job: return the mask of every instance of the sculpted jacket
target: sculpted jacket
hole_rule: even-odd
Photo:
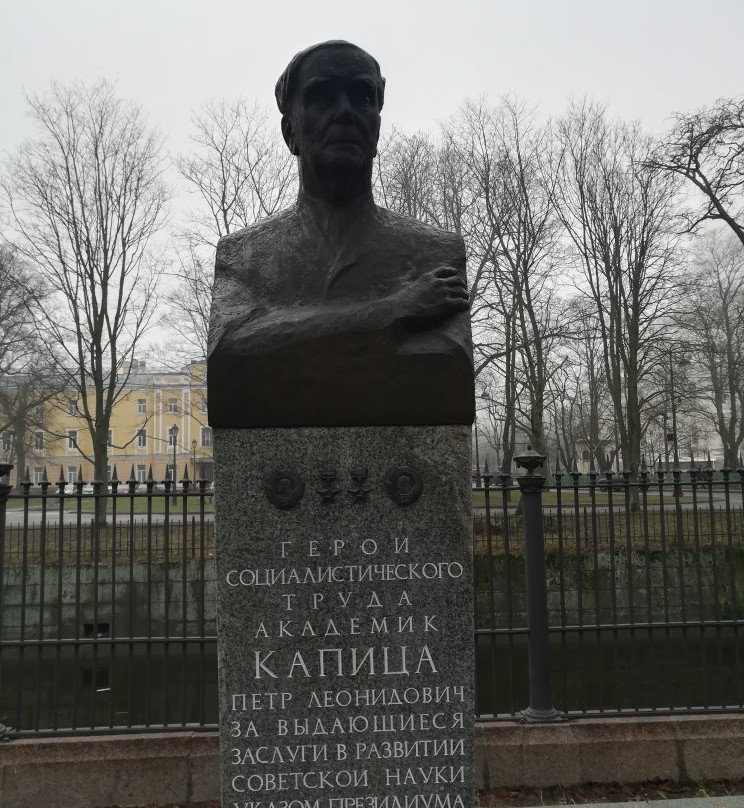
[[[461,237],[399,215],[365,201],[338,212],[301,198],[293,207],[220,240],[217,250],[209,339],[208,390],[210,425],[236,427],[382,425],[472,423],[473,413],[473,361],[468,311],[429,322],[407,316],[402,300],[403,287],[419,274],[446,264],[465,277],[465,249]]]

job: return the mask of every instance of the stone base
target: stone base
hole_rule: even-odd
[[[470,435],[468,426],[214,430],[222,805],[250,805],[258,801],[335,808],[408,805],[453,806],[474,806],[474,701]]]
[[[477,784],[480,789],[565,786],[587,783],[628,783],[666,779],[682,783],[701,782],[740,777],[744,755],[744,716],[728,715],[583,719],[560,724],[530,725],[499,722],[478,725],[476,733]],[[4,743],[0,755],[0,808],[104,808],[147,805],[200,804],[218,798],[218,743],[213,733],[171,733],[70,738],[33,738]],[[743,798],[733,798],[727,803],[732,807]]]

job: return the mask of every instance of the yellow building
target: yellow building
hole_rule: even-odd
[[[116,404],[112,416],[108,439],[109,451],[109,476],[115,466],[119,480],[127,481],[132,469],[138,482],[145,482],[150,471],[157,482],[172,478],[174,461],[176,468],[176,479],[180,481],[187,467],[190,479],[213,479],[212,434],[207,422],[205,363],[193,363],[177,371],[148,371],[143,361],[137,361],[130,374],[124,394]],[[77,403],[73,398],[64,398],[44,405],[40,421],[44,429],[35,428],[26,460],[32,483],[39,484],[45,467],[50,482],[56,482],[61,473],[68,482],[76,482],[80,467],[85,481],[91,481],[93,476],[91,441],[85,421],[80,415]]]

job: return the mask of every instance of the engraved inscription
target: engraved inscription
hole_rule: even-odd
[[[313,805],[312,794],[324,792],[319,808],[461,806],[471,750],[466,740],[472,707],[464,681],[451,678],[450,663],[442,653],[444,636],[452,637],[452,615],[440,613],[424,594],[433,587],[459,586],[466,570],[456,557],[427,561],[411,554],[418,540],[407,535],[285,538],[277,545],[272,565],[229,569],[224,579],[229,589],[255,592],[264,609],[248,613],[242,632],[252,646],[244,661],[242,681],[244,691],[229,694],[230,784],[238,806],[271,806],[271,796],[286,797],[287,805]],[[325,489],[337,489],[335,471],[321,474]]]
[[[245,451],[273,459],[271,467],[249,469],[259,480],[258,496],[245,495],[245,481],[237,473],[222,473],[223,504],[229,496],[237,517],[220,524],[222,545],[217,564],[221,619],[220,763],[224,806],[244,808],[470,808],[474,805],[471,546],[458,527],[459,501],[469,495],[467,446],[454,446],[452,458],[460,470],[457,503],[448,501],[440,475],[426,476],[431,460],[394,434],[369,452],[366,433],[358,439],[336,443],[314,434],[310,458],[300,446],[272,454],[274,434],[245,436]],[[270,489],[283,494],[304,489],[304,494],[293,511],[281,511],[267,498]],[[217,437],[233,451],[236,437],[221,433]],[[392,501],[387,484],[410,508]]]

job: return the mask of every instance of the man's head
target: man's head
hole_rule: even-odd
[[[350,48],[365,56],[373,65],[377,84],[378,110],[382,110],[384,98],[385,79],[381,75],[379,64],[370,54],[353,44],[343,40],[331,40],[313,45],[295,54],[277,81],[275,88],[275,97],[280,112],[284,115],[288,113],[292,95],[296,88],[295,82],[297,71],[305,59],[314,52],[322,50],[333,50],[339,48]]]
[[[384,82],[378,63],[361,48],[344,41],[330,41],[310,47],[294,56],[277,83],[275,93],[278,106],[282,114],[282,132],[289,148],[319,174],[354,173],[370,165],[375,155],[380,123],[380,113],[384,99]]]

